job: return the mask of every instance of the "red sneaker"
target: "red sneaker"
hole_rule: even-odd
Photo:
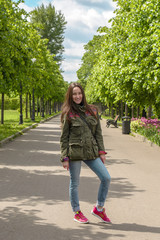
[[[111,223],[111,221],[107,216],[105,212],[105,208],[103,208],[101,212],[97,210],[97,209],[95,206],[91,212],[92,214],[100,219],[104,222],[107,223]]]
[[[74,221],[76,221],[80,223],[84,223],[84,224],[89,222],[87,218],[85,217],[81,211],[80,211],[76,212],[76,213],[74,217]]]

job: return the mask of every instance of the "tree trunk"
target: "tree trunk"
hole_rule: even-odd
[[[29,92],[29,102],[30,114],[30,120],[32,116],[32,112],[31,99],[31,94]]]
[[[47,116],[48,114],[48,99],[45,104],[46,114]]]
[[[54,111],[56,114],[56,102],[54,102]]]
[[[134,106],[132,106],[132,118],[134,118]]]
[[[32,121],[35,121],[35,102],[34,93],[34,89],[33,87],[32,94],[32,119],[31,117]]]
[[[114,118],[114,108],[113,110],[114,105],[112,103],[111,108],[111,118]]]
[[[59,102],[57,103],[58,111],[59,113]]]
[[[121,120],[123,116],[123,102],[121,100]]]
[[[22,97],[22,84],[20,81],[20,92],[21,90],[20,95],[20,119],[19,124],[23,124],[23,110]]]
[[[40,107],[39,105],[40,109],[40,116],[42,116],[42,96],[40,99]]]
[[[148,109],[148,118],[151,118],[152,112],[152,106],[150,105]]]
[[[46,116],[44,114],[44,95],[42,98],[42,117]]]
[[[47,113],[49,116],[49,99],[47,102]]]
[[[111,115],[111,107],[110,106],[111,106],[109,102],[109,115],[110,117]],[[107,114],[108,113],[104,114],[107,115]]]
[[[121,109],[120,100],[118,103],[118,109],[119,121],[121,118]]]
[[[26,119],[28,119],[28,92],[26,95]]]
[[[146,119],[147,115],[145,109],[146,108],[143,108],[142,113],[142,117],[145,117]]]
[[[125,116],[128,116],[128,106],[126,102],[125,105]]]
[[[39,98],[37,96],[37,115],[38,117],[39,109]]]
[[[54,103],[52,99],[52,114],[54,111]]]
[[[141,117],[140,116],[140,107],[138,105],[137,110],[137,118]]]
[[[49,100],[49,115],[51,115],[51,100]]]
[[[4,93],[2,93],[2,97],[1,110],[1,124],[4,124]]]

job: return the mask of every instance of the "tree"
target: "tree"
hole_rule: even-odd
[[[92,40],[88,42],[89,43],[85,45],[84,48],[86,51],[82,58],[82,63],[80,68],[77,72],[77,74],[78,80],[83,87],[86,91],[87,100],[90,102],[94,102],[99,101],[99,97],[96,92],[97,90],[95,84],[96,86],[96,81],[92,81],[92,70],[93,70],[95,65],[99,58],[100,48],[101,48],[101,44],[103,41],[103,35],[95,35]]]
[[[18,1],[17,3],[10,1],[1,0],[0,5],[0,34],[0,61],[1,65],[0,70],[0,91],[2,94],[2,102],[3,104],[4,94],[9,94],[16,89],[20,92],[22,92],[22,84],[20,77],[21,77],[20,70],[23,75],[23,70],[27,71],[26,70],[26,66],[24,67],[27,49],[21,47],[25,42],[25,35],[22,34],[26,32],[26,25],[25,27],[26,20],[25,18],[26,14],[24,10],[18,8],[18,4],[22,1]],[[4,108],[2,105],[1,115],[2,115],[1,119],[1,123],[3,123],[3,118],[4,114],[3,113]]]
[[[53,59],[53,56],[47,48],[47,40],[41,38],[41,37],[35,28],[33,24],[27,21],[28,14],[24,10],[19,8],[19,3],[24,1],[20,0],[16,3],[10,0],[1,0],[0,3],[0,71],[0,93],[2,94],[1,123],[3,123],[4,98],[4,94],[11,95],[20,95],[20,123],[23,123],[22,108],[22,95],[25,94],[34,92],[35,96],[43,96],[43,98],[48,99],[48,96],[51,100],[56,96],[57,86],[60,86],[55,82],[60,81],[63,88],[64,82],[58,63]],[[32,59],[35,57],[36,61],[33,65]]]
[[[159,0],[153,0],[149,1],[143,0],[132,0],[128,1],[124,0],[116,0],[118,7],[116,11],[116,15],[112,20],[112,27],[107,29],[106,27],[100,29],[104,34],[103,40],[98,47],[98,58],[90,70],[90,76],[87,80],[87,89],[88,93],[92,98],[93,86],[94,86],[95,97],[98,97],[102,101],[107,101],[108,103],[115,104],[120,102],[124,102],[129,106],[139,106],[148,108],[151,104],[159,116],[160,112],[160,93],[159,95],[160,89],[159,81],[160,75],[160,70],[159,66],[160,62],[160,32],[159,28],[160,20],[159,16],[160,8]],[[85,73],[81,72],[81,78],[85,77]]]
[[[60,11],[56,11],[54,6],[50,3],[46,8],[43,4],[39,7],[35,8],[35,9],[31,14],[31,22],[34,23],[38,31],[43,39],[48,39],[48,48],[53,55],[55,60],[59,63],[61,63],[62,59],[62,55],[64,51],[63,43],[64,39],[64,34],[66,23],[64,15]]]

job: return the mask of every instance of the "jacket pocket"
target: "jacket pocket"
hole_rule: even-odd
[[[82,143],[77,141],[76,139],[75,142],[70,142],[69,145],[69,158],[72,160],[79,160],[83,159],[83,147]]]
[[[71,131],[71,135],[73,135],[73,137],[81,134],[81,127],[82,127],[80,123],[75,121],[75,122],[72,123],[71,129],[70,133]]]
[[[88,116],[88,122],[90,126],[90,128],[91,128],[93,132],[95,132],[97,125],[97,121],[94,117],[90,116],[89,118]]]

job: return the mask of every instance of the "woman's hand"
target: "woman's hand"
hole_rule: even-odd
[[[101,161],[104,163],[106,159],[106,155],[105,154],[101,154],[100,157]]]
[[[62,162],[63,167],[68,170],[69,170],[69,161],[66,161]]]

